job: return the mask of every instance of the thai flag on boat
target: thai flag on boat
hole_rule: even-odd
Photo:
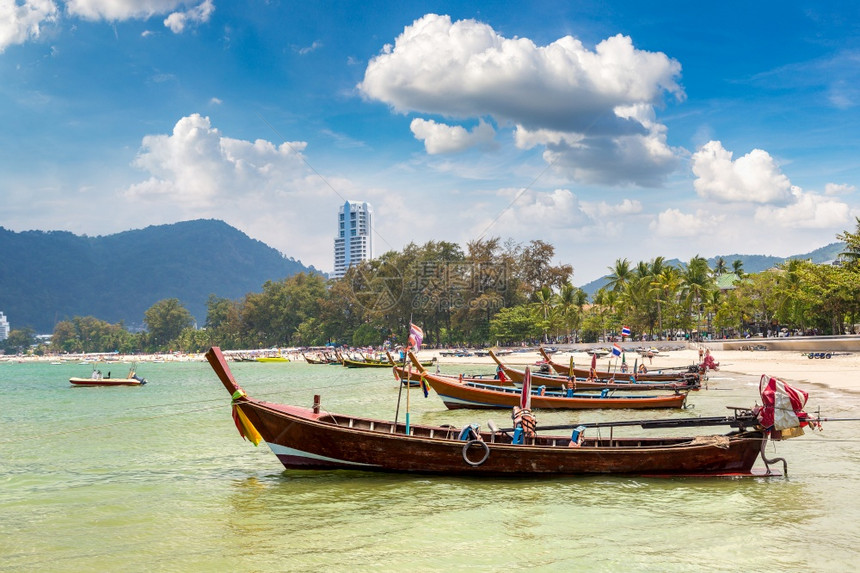
[[[621,332],[622,336],[628,336],[628,338],[631,334],[630,328],[626,326],[623,326]]]
[[[408,347],[413,348],[416,352],[420,350],[420,347],[424,337],[423,330],[415,324],[410,323],[410,333],[408,339]]]
[[[622,355],[622,350],[621,346],[616,343],[614,343],[612,349],[612,354],[617,357]]]

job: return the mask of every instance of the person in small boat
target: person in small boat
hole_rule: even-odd
[[[639,370],[638,372],[639,374],[643,374],[647,373],[647,369],[644,363],[644,362],[639,366]]]
[[[111,377],[111,373],[112,372],[108,371],[107,376],[108,379],[112,378]]]

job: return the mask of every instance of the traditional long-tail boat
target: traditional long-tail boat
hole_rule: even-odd
[[[576,377],[572,378],[568,375],[550,375],[542,373],[532,372],[531,375],[534,383],[544,385],[549,388],[567,387],[570,380],[575,390],[601,390],[606,389],[624,391],[682,390],[698,390],[700,386],[700,378],[696,376],[682,377],[669,381],[650,381],[642,382],[637,378],[631,379],[627,377],[621,378],[596,378]],[[506,379],[517,385],[522,383],[524,376],[524,371],[513,368],[501,361],[491,350],[490,355],[504,374]]]
[[[394,364],[388,360],[383,361],[381,360],[369,359],[364,356],[362,360],[358,360],[345,357],[342,360],[342,366],[350,368],[372,368],[376,367],[381,368],[391,368]]]
[[[234,420],[241,435],[257,444],[264,440],[286,469],[323,470],[346,469],[437,474],[536,477],[555,475],[614,474],[657,476],[733,476],[762,475],[752,469],[760,453],[765,465],[764,475],[777,475],[769,466],[782,458],[767,460],[764,449],[769,436],[778,439],[783,436],[773,423],[774,399],[758,411],[735,409],[734,415],[721,417],[610,422],[543,428],[539,430],[572,430],[571,435],[534,435],[515,443],[515,429],[500,429],[488,421],[488,432],[470,424],[461,430],[447,426],[416,425],[324,412],[317,395],[311,408],[265,402],[248,396],[235,380],[219,349],[213,348],[206,353],[206,358],[231,396]],[[725,426],[732,429],[726,434],[677,437],[614,437],[613,429],[621,426],[638,426],[644,429],[675,427]],[[770,426],[762,422],[770,413]],[[602,430],[608,430],[609,436],[601,435]]]
[[[678,391],[663,395],[618,395],[610,394],[611,390],[604,390],[599,393],[569,393],[532,387],[532,407],[538,409],[609,409],[630,408],[635,409],[658,408],[683,408],[688,394]],[[437,375],[424,371],[422,376],[438,395],[448,409],[471,408],[511,408],[519,402],[521,391],[516,388],[476,382],[462,381]]]
[[[513,381],[508,378],[500,379],[491,374],[472,374],[468,375],[435,373],[436,375],[459,381],[487,383],[503,386],[514,386]],[[409,386],[416,387],[420,385],[421,375],[420,371],[415,367],[410,368],[397,365],[393,367],[394,378],[404,385],[410,382]]]
[[[531,373],[533,384],[545,386],[547,390],[559,390],[564,393],[569,387],[577,392],[582,391],[586,392],[608,390],[625,392],[638,391],[655,391],[698,390],[700,386],[697,380],[688,380],[676,383],[663,382],[645,383],[625,381],[592,380],[534,373]],[[449,374],[436,372],[435,376],[441,376],[461,383],[470,382],[508,387],[512,386],[521,387],[525,371],[517,370],[502,364],[496,374]],[[411,368],[397,365],[392,368],[395,379],[405,385],[416,387],[420,385],[421,372],[414,364]]]
[[[329,362],[327,359],[321,356],[317,357],[312,357],[302,351],[302,356],[308,364],[328,364]]]
[[[577,378],[590,378],[596,380],[613,379],[617,381],[654,382],[667,382],[680,383],[689,380],[700,381],[700,375],[696,366],[691,366],[687,371],[632,373],[601,371],[574,367],[572,375],[570,365],[565,365],[552,361],[541,347],[542,354],[548,365],[560,375],[565,376],[573,375]],[[490,350],[490,356],[498,363],[498,357]]]

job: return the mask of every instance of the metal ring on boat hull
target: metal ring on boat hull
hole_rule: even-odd
[[[484,463],[488,458],[490,454],[490,450],[488,446],[483,440],[474,439],[467,442],[464,446],[462,452],[463,458],[466,463],[472,466],[478,466]],[[468,454],[468,450],[475,444],[479,444],[483,447],[484,453],[481,459],[476,462],[469,459]]]

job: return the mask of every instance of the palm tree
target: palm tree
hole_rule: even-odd
[[[714,276],[720,276],[726,273],[728,269],[725,259],[723,257],[719,257],[716,262],[714,270]]]
[[[612,272],[608,276],[608,282],[605,288],[611,291],[616,292],[622,290],[625,284],[632,278],[633,274],[629,261],[625,258],[623,259],[617,259],[614,266],[607,268]]]
[[[780,294],[777,310],[778,315],[782,320],[786,320],[802,328],[806,326],[801,300],[803,283],[802,270],[808,262],[798,259],[790,259],[777,266],[782,272],[777,282]]]
[[[661,274],[667,267],[665,263],[665,257],[661,256],[658,256],[650,262],[649,267],[649,275],[655,277]]]
[[[663,332],[663,305],[671,303],[676,299],[681,283],[680,275],[677,269],[671,266],[662,267],[662,271],[653,277],[651,283],[652,292],[656,295],[658,318],[658,331],[662,336]]]
[[[844,260],[851,266],[858,264],[860,261],[860,217],[855,217],[856,223],[856,230],[853,234],[847,231],[837,235],[837,239],[846,242],[846,247],[844,251],[840,253],[840,258]]]
[[[732,264],[732,268],[734,273],[739,277],[737,278],[742,278],[744,274],[743,267],[743,262],[739,259],[735,259]]]
[[[691,320],[694,310],[698,318],[701,314],[702,310],[702,302],[705,298],[708,292],[714,288],[714,280],[706,259],[696,254],[688,263],[682,274],[682,286],[686,295],[686,299],[688,312],[688,319]]]
[[[543,286],[535,292],[535,303],[538,309],[542,312],[543,316],[544,343],[548,341],[548,337],[547,332],[549,324],[549,315],[554,305],[554,295],[549,286]]]
[[[585,292],[566,281],[562,286],[557,298],[557,309],[559,310],[561,320],[566,330],[567,337],[570,338],[573,327],[578,324],[581,308],[584,302],[579,303],[580,293],[585,296]]]

